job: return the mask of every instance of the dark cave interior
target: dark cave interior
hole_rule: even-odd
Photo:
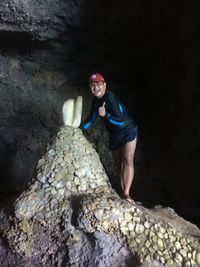
[[[61,36],[59,40],[41,41],[33,40],[30,34],[4,32],[0,33],[1,40],[0,49],[2,56],[7,57],[14,55],[18,58],[27,57],[30,63],[29,76],[34,75],[34,72],[40,71],[41,65],[51,70],[63,69],[68,76],[71,68],[69,83],[87,87],[87,76],[95,70],[103,73],[110,88],[114,88],[127,105],[129,110],[137,120],[139,130],[139,141],[138,147],[142,154],[142,160],[136,162],[136,174],[133,187],[133,193],[136,199],[148,207],[152,207],[156,205],[169,206],[176,210],[180,215],[200,226],[200,218],[198,206],[200,200],[199,191],[199,175],[200,169],[198,160],[200,149],[200,126],[199,122],[200,108],[199,99],[200,95],[199,86],[199,34],[200,7],[197,1],[190,3],[186,1],[146,1],[134,2],[128,0],[124,1],[92,1],[81,6],[79,27],[71,25],[71,30]],[[34,108],[30,114],[23,111],[24,106],[14,114],[14,108],[2,109],[1,122],[0,162],[2,174],[1,198],[18,192],[19,188],[12,186],[19,180],[31,176],[35,165],[48,138],[54,134],[60,125],[61,121],[55,113],[48,121],[48,126],[34,114]],[[29,146],[24,153],[23,148],[24,136],[17,132],[16,128],[27,128],[34,135],[33,129],[37,129],[35,134],[41,137],[38,140],[41,144],[37,151],[33,152]],[[8,88],[7,94],[4,92],[2,101],[10,101],[9,88],[10,84],[1,82],[2,90]],[[20,136],[20,142],[16,142],[14,136]],[[14,100],[16,95],[12,92]],[[47,131],[42,131],[45,126]],[[31,67],[34,61],[38,61]],[[45,112],[49,112],[43,107]],[[16,157],[21,159],[16,161]],[[19,172],[15,172],[17,167]]]

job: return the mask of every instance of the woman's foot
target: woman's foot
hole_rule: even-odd
[[[124,193],[123,198],[130,203],[135,204],[134,200],[132,199],[130,195],[125,195]]]

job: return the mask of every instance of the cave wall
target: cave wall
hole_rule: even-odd
[[[34,167],[48,140],[55,133],[62,122],[60,109],[64,100],[69,97],[75,97],[81,92],[85,97],[84,115],[88,112],[89,96],[87,89],[87,77],[93,71],[99,71],[103,73],[110,87],[115,88],[137,120],[139,128],[139,139],[136,160],[136,173],[133,190],[136,199],[148,205],[158,204],[171,206],[186,217],[190,218],[195,222],[199,222],[198,208],[199,196],[198,192],[199,180],[198,154],[200,149],[199,122],[200,109],[199,100],[199,43],[198,36],[200,7],[198,1],[149,1],[143,0],[139,2],[125,1],[105,1],[101,0],[85,1],[23,1],[7,0],[0,4],[1,15],[0,20],[0,87],[1,95],[0,162],[3,175],[2,197],[20,190],[32,174]]]

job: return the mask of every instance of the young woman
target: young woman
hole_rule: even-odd
[[[123,194],[123,197],[129,201],[133,201],[130,195],[130,190],[132,183],[134,175],[134,158],[137,140],[137,127],[132,117],[128,113],[126,108],[121,102],[117,96],[112,92],[106,89],[106,83],[104,77],[100,73],[96,73],[91,75],[89,79],[89,84],[91,92],[94,96],[91,111],[87,119],[81,124],[81,128],[85,130],[91,127],[95,120],[97,116],[102,117],[105,124],[106,128],[110,134],[109,137],[109,145],[115,159],[118,170],[118,174],[120,178],[120,181]]]

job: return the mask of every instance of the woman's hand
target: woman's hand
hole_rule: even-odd
[[[106,102],[105,104],[105,101],[101,107],[99,107],[99,116],[104,117],[106,113],[105,106]]]

